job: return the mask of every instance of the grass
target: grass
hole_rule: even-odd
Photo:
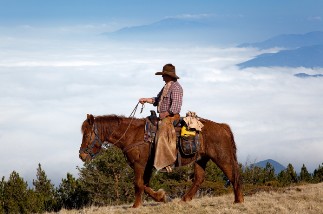
[[[263,214],[270,213],[294,213],[323,214],[323,183],[317,184],[310,184],[284,188],[273,191],[260,191],[253,194],[249,194],[245,196],[245,202],[241,204],[233,204],[233,193],[216,197],[206,197],[196,198],[189,202],[181,202],[180,199],[174,199],[172,202],[166,203],[144,202],[144,206],[136,209],[131,208],[130,204],[119,206],[95,207],[91,207],[80,210],[60,210],[61,214],[90,214],[116,213],[151,214],[155,213],[162,214],[172,214],[176,213],[191,214],[203,214],[212,213],[231,214],[249,213],[247,214],[259,213]]]

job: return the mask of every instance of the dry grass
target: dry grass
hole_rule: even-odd
[[[163,204],[160,204],[152,202],[145,202],[143,207],[135,209],[131,208],[131,205],[100,207],[92,207],[80,210],[62,210],[60,214],[82,214],[121,213],[148,214],[156,213],[161,214],[185,213],[189,214],[224,213],[259,213],[263,214],[270,213],[311,213],[316,214],[323,213],[323,183],[314,184],[292,187],[270,192],[259,192],[250,196],[245,196],[245,203],[241,204],[233,204],[233,194],[216,197],[209,197],[197,198],[188,203],[180,202],[180,199],[176,199],[171,202]]]

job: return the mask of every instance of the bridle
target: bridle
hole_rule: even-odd
[[[94,152],[94,147],[98,147],[98,148],[102,147],[103,143],[100,138],[98,134],[97,124],[95,123],[93,123],[93,125],[92,129],[94,133],[95,136],[93,142],[92,140],[90,144],[88,145],[91,145],[80,149],[80,153],[82,152],[87,154],[90,155],[91,159],[95,157],[98,153],[99,152],[95,153]]]
[[[131,120],[128,126],[125,131],[117,141],[113,143],[112,142],[108,140],[103,142],[102,141],[98,133],[98,129],[95,121],[95,119],[93,124],[92,131],[93,131],[95,136],[93,140],[90,144],[90,147],[89,147],[79,150],[85,152],[91,156],[91,158],[94,158],[100,152],[94,153],[94,147],[106,149],[110,147],[111,144],[118,146],[118,145],[123,137],[124,138],[129,128],[132,123],[139,104],[139,101],[131,113],[129,117],[131,117]],[[116,128],[109,136],[107,139],[109,139],[113,134],[116,130]],[[143,103],[141,109],[140,113],[144,112],[143,111],[144,105]]]

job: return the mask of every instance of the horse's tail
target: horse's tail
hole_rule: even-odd
[[[235,141],[233,133],[229,125],[227,124],[223,124],[224,129],[227,131],[230,137],[232,149],[233,151],[232,153],[234,165],[233,168],[234,181],[232,181],[234,186],[235,185],[238,188],[240,188],[241,184],[240,175],[239,166],[237,158],[237,150]]]

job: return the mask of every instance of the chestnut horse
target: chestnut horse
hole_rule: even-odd
[[[135,201],[132,207],[137,207],[142,205],[142,194],[144,192],[153,198],[156,202],[166,202],[166,193],[162,190],[155,191],[150,188],[149,184],[153,169],[153,157],[149,154],[154,153],[150,143],[144,142],[145,119],[139,119],[132,117],[126,117],[114,115],[100,116],[95,116],[88,114],[87,119],[83,122],[82,127],[83,138],[79,153],[79,157],[84,161],[90,160],[101,150],[103,142],[107,142],[113,144],[122,150],[129,164],[133,168],[135,175],[135,179],[134,183],[135,189]],[[240,181],[239,170],[236,153],[236,147],[232,131],[228,125],[216,123],[202,118],[201,121],[204,125],[202,132],[203,143],[201,143],[201,148],[198,153],[199,158],[192,160],[192,158],[181,158],[181,164],[184,165],[194,161],[194,177],[193,184],[189,190],[182,198],[183,201],[190,201],[196,193],[205,178],[205,170],[207,163],[210,159],[221,169],[232,184],[235,198],[234,202],[239,203],[243,201],[242,187]]]

